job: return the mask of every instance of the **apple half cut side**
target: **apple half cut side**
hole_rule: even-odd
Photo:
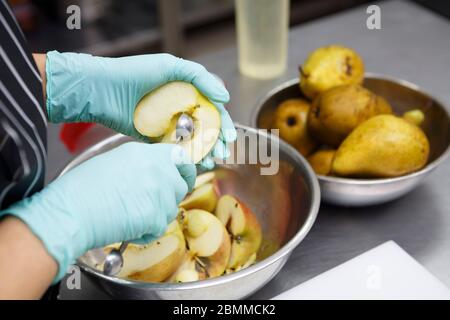
[[[194,124],[194,130],[191,139],[186,141],[181,141],[177,144],[184,148],[191,159],[193,163],[198,163],[211,151],[219,136],[221,125],[220,114],[216,107],[191,84],[179,81],[170,82],[152,91],[143,97],[138,103],[134,112],[134,126],[139,133],[150,138],[154,141],[166,143],[176,143],[176,124],[179,116],[183,113],[185,113],[192,117]]]
[[[262,238],[262,232],[260,224],[256,217],[249,208],[244,205],[240,200],[230,195],[223,195],[218,202],[215,213],[218,218],[231,234],[231,242],[232,240],[230,258],[227,265],[227,269],[231,269],[233,271],[247,263],[253,254],[257,253],[261,244]]]
[[[216,206],[218,199],[214,184],[212,183],[207,183],[197,188],[181,202],[180,201],[179,207],[183,208],[187,210],[194,209],[201,209],[209,212],[213,212]]]
[[[231,248],[230,237],[227,231],[221,222],[212,214],[206,211],[198,209],[195,209],[181,212],[182,217],[178,218],[183,222],[183,228],[188,250],[180,267],[171,277],[169,281],[182,282],[193,281],[210,278],[217,277],[223,274],[229,260]]]
[[[175,272],[182,262],[186,251],[186,243],[180,226],[177,221],[173,221],[168,227],[166,233],[160,238],[145,245],[141,245],[130,243],[123,253],[124,264],[122,269],[117,276],[123,278],[127,278],[135,280],[150,282],[160,282],[165,280],[174,272]],[[107,246],[104,250],[107,254],[113,248],[118,248],[120,244]]]

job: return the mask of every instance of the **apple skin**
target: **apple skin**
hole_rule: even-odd
[[[218,139],[221,126],[220,114],[216,107],[191,84],[186,82],[174,81],[157,88],[144,96],[138,103],[135,110],[133,122],[136,129],[139,133],[150,138],[153,142],[172,143],[176,143],[184,149],[194,164],[198,163],[211,151]],[[176,142],[176,125],[178,118],[182,113],[186,113],[193,119],[194,125],[194,130],[190,140]]]
[[[250,258],[254,254],[258,251],[262,241],[262,230],[258,220],[248,207],[243,204],[239,199],[230,195],[224,195],[219,200],[216,210],[216,215],[225,227],[226,226],[231,235],[231,239],[232,241],[230,258],[226,267],[233,270],[245,264]]]
[[[237,267],[233,269],[227,268],[225,272],[225,274],[228,274],[236,272],[244,269],[247,268],[255,263],[256,261],[257,256],[254,252],[244,264]]]
[[[124,263],[122,270],[117,276],[119,277],[148,282],[161,282],[168,278],[172,273],[176,271],[182,261],[186,251],[186,243],[180,226],[177,221],[173,221],[168,227],[166,233],[161,237],[146,245],[141,245],[130,243],[127,248],[123,253]],[[117,248],[119,244],[109,245],[104,250],[106,254],[113,248]]]

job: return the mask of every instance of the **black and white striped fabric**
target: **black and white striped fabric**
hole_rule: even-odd
[[[42,82],[38,71],[20,28],[5,0],[0,0],[0,210],[14,202],[31,195],[43,187],[46,163],[46,148],[47,120],[42,92]]]

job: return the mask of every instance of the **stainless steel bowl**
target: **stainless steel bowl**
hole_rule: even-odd
[[[308,163],[290,146],[276,138],[251,128],[237,125],[239,139],[245,137],[249,140],[257,141],[258,148],[263,147],[268,150],[279,145],[278,173],[274,175],[260,175],[260,169],[267,166],[266,161],[251,162],[255,153],[239,143],[231,144],[232,159],[238,151],[243,153],[246,164],[224,164],[218,166],[218,184],[220,192],[236,195],[253,210],[262,226],[263,232],[262,256],[267,256],[249,268],[216,278],[188,283],[147,283],[116,278],[104,275],[94,267],[103,261],[103,250],[91,250],[76,262],[85,273],[115,298],[128,299],[238,299],[246,297],[260,288],[280,271],[294,248],[302,241],[314,223],[320,205],[320,192],[318,182]],[[105,152],[132,139],[121,135],[116,135],[92,147],[80,155],[63,170],[62,174],[92,157]]]
[[[406,81],[389,78],[373,74],[366,74],[364,86],[387,99],[391,104],[395,112],[401,114],[408,110],[420,108],[425,114],[426,119],[422,127],[430,142],[430,157],[427,166],[416,172],[401,177],[381,179],[350,179],[318,175],[323,201],[332,204],[344,206],[365,206],[383,203],[401,197],[414,188],[442,162],[450,154],[450,120],[448,112],[442,104],[415,85]],[[273,120],[273,113],[277,105],[286,99],[303,96],[298,86],[299,79],[292,79],[272,90],[260,101],[254,110],[252,118],[252,126],[259,128],[270,128]]]

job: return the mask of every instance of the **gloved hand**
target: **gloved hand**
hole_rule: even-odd
[[[29,198],[23,200],[0,212],[0,216],[10,214],[19,218],[25,222],[34,234],[40,238],[49,253],[59,263],[59,271],[55,280],[61,279],[69,266],[74,260],[90,249],[121,241],[139,239],[143,242],[147,242],[160,236],[165,232],[167,224],[175,218],[178,210],[177,205],[194,186],[196,174],[196,167],[188,162],[186,153],[180,146],[164,144],[148,144],[131,142],[86,161],[50,184],[42,191]]]
[[[190,82],[215,104],[221,114],[222,130],[219,140],[211,155],[215,157],[224,158],[230,153],[226,147],[226,142],[233,142],[236,138],[236,133],[231,119],[223,104],[229,101],[229,94],[219,80],[199,64],[178,58],[168,54],[156,54],[114,58],[95,57],[87,54],[67,53],[60,53],[56,51],[47,52],[46,70],[47,82],[47,109],[49,120],[56,123],[63,122],[98,122],[118,132],[141,139],[143,138],[135,129],[133,123],[133,116],[136,105],[145,94],[168,82],[176,80]],[[205,168],[210,169],[214,164],[208,156],[202,163]]]

